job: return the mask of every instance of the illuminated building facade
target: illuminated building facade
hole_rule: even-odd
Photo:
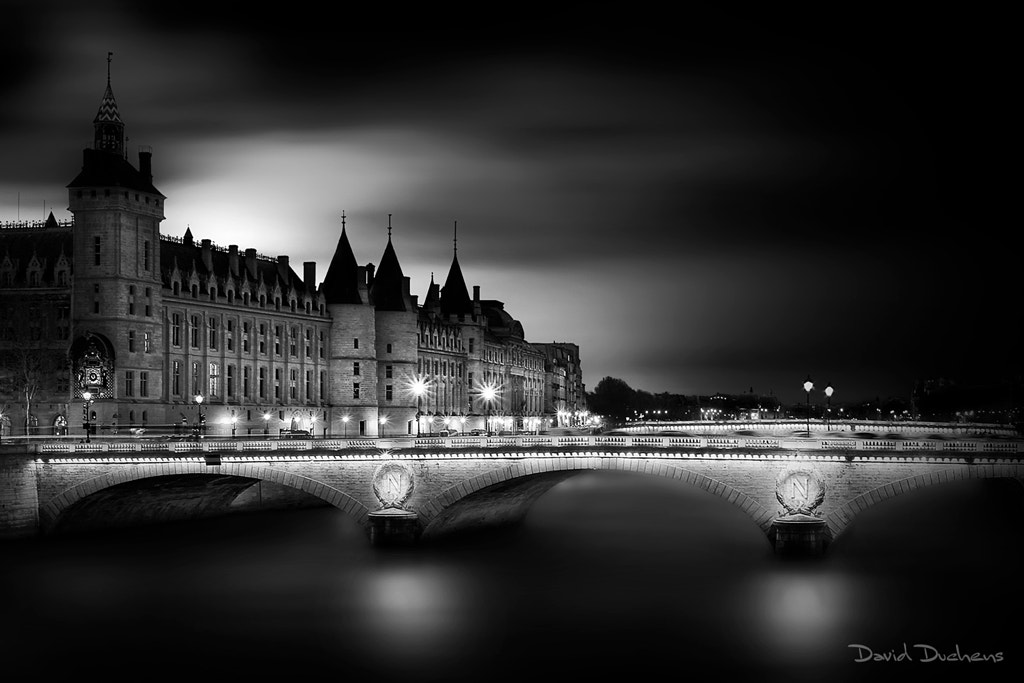
[[[482,300],[476,285],[470,298],[455,251],[445,285],[430,284],[423,305],[411,294],[388,230],[388,241],[378,264],[357,265],[344,225],[323,283],[316,284],[316,263],[304,262],[300,277],[286,256],[266,257],[251,248],[219,247],[208,239],[195,240],[189,228],[181,239],[160,234],[165,198],[153,184],[151,149],[140,148],[137,168],[126,157],[124,128],[109,81],[94,123],[94,146],[84,150],[81,172],[68,184],[71,221],[4,225],[0,231],[0,407],[3,434],[81,434],[86,422],[103,435],[138,430],[188,433],[197,428],[210,435],[280,434],[281,430],[306,431],[318,436],[395,436],[489,428],[495,431],[537,430],[556,423],[558,409],[583,408],[584,394],[575,344],[571,392],[566,388],[564,360],[546,345],[526,342],[522,325],[508,314],[499,300]]]

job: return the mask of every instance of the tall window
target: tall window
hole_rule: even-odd
[[[192,348],[199,348],[200,320],[199,316],[192,315],[190,319],[190,344]]]
[[[172,345],[176,347],[181,347],[181,340],[182,316],[178,313],[174,313],[172,316]]]
[[[144,269],[148,271],[150,268],[150,251],[149,246],[150,244],[148,240],[144,240],[143,253]]]
[[[101,236],[94,236],[94,265],[101,265]]]
[[[143,349],[145,353],[149,353],[151,350],[151,334],[148,332],[143,332]]]
[[[212,317],[208,320],[209,340],[209,349],[217,349],[217,319]]]
[[[293,400],[297,399],[297,369],[290,369],[289,386],[289,397]]]
[[[210,362],[209,365],[209,394],[211,397],[219,395],[219,368],[217,363]]]
[[[172,361],[172,395],[181,395],[181,387],[180,383],[181,377],[181,365],[180,361]]]
[[[135,352],[135,331],[131,330],[127,332],[128,342],[128,352]]]
[[[235,386],[234,365],[229,365],[226,367],[227,373],[227,397],[233,397],[235,393]]]
[[[275,326],[274,331],[274,351],[275,355],[281,355],[281,326]]]
[[[389,402],[393,400],[393,385],[387,384],[385,388],[386,390],[386,394],[385,399]]]
[[[360,375],[360,363],[358,362],[354,362],[353,365],[353,375],[356,376]]]
[[[290,341],[289,352],[290,356],[295,357],[297,354],[297,328],[293,327],[290,330]]]
[[[201,390],[200,380],[200,366],[199,362],[193,362],[191,370],[191,393],[194,395],[199,394]]]
[[[313,384],[312,377],[312,371],[307,370],[305,374],[305,397],[307,401],[312,401],[312,388]]]
[[[266,368],[260,366],[258,374],[258,390],[259,398],[263,399],[266,398]]]
[[[139,397],[148,397],[148,371],[140,371],[139,390]]]
[[[359,399],[360,397],[360,385],[358,382],[354,383],[353,384],[353,399]]]
[[[275,399],[281,399],[281,388],[280,384],[281,380],[281,371],[279,368],[275,368],[274,373],[274,393]]]
[[[134,371],[128,370],[124,372],[124,397],[132,397],[134,394]]]
[[[250,382],[251,368],[248,366],[243,366],[243,382],[242,393],[243,397],[248,398],[250,394]]]

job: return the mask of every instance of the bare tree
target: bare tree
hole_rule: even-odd
[[[26,436],[31,433],[32,421],[32,407],[41,395],[56,393],[60,374],[67,366],[65,354],[43,341],[38,318],[34,317],[32,307],[25,306],[18,309],[13,320],[9,320],[2,331],[3,338],[0,342],[0,355],[4,359],[0,366],[0,393],[8,393],[24,407],[24,432]]]

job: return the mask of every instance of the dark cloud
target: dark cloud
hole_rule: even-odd
[[[0,142],[14,162],[0,166],[0,207],[6,220],[23,207],[66,206],[65,186],[79,166],[106,78],[106,52],[114,51],[113,85],[132,145],[152,144],[157,185],[168,197],[164,231],[179,236],[189,224],[196,235],[319,263],[324,274],[345,212],[357,260],[378,262],[386,241],[388,214],[394,214],[394,244],[416,295],[448,274],[455,220],[459,226],[459,255],[469,284],[481,284],[484,297],[504,300],[534,341],[577,340],[591,388],[603,375],[622,377],[636,388],[689,392],[775,390],[799,401],[802,376],[828,372],[837,388],[871,397],[902,392],[917,377],[953,372],[983,374],[1015,367],[1010,333],[1020,281],[1008,221],[996,209],[1010,182],[990,161],[1006,148],[1009,86],[990,87],[1003,50],[998,40],[970,52],[954,39],[978,31],[975,17],[864,10],[843,15],[694,11],[644,15],[610,7],[506,7],[499,21],[474,22],[459,10],[322,6],[301,2],[270,10],[224,3],[104,1],[85,4],[16,1],[5,7],[3,61],[19,65],[0,84],[7,107],[0,116]]]

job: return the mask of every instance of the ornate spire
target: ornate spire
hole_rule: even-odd
[[[110,67],[112,52],[108,52],[107,59],[107,83],[98,112],[93,122],[94,126],[94,149],[115,153],[124,156],[124,124],[119,114],[118,108],[112,90],[110,76]]]

